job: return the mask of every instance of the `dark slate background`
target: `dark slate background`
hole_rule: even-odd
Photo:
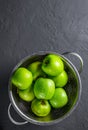
[[[75,130],[88,130],[88,75],[88,0],[0,0],[0,130],[30,130],[28,129],[35,130],[33,129],[40,130]],[[10,122],[7,113],[8,106],[10,102],[8,94],[8,80],[11,72],[13,68],[22,58],[35,52],[42,51],[47,50],[57,52],[61,54],[64,52],[68,51],[72,51],[76,52],[81,55],[82,59],[83,57],[84,63],[83,72],[81,73],[82,85],[83,86],[81,99],[79,104],[75,111],[67,118],[64,121],[52,126],[37,126],[30,123],[27,124],[22,126],[16,126]],[[19,117],[13,109],[14,118],[16,119]],[[73,61],[76,66],[77,66],[78,62],[75,58]]]

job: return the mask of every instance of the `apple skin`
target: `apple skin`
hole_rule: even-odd
[[[17,69],[13,74],[11,80],[12,84],[14,85],[19,89],[24,90],[28,88],[29,88],[32,83],[33,79],[32,74],[30,71],[23,67],[21,67]]]
[[[66,72],[67,71],[64,71],[62,72],[58,75],[52,78],[55,83],[55,86],[58,87],[63,87],[67,84],[68,80],[68,76]]]
[[[50,99],[50,103],[53,108],[60,108],[66,105],[68,101],[68,97],[65,90],[62,88],[57,88],[56,87],[55,92],[52,98]]]
[[[18,90],[19,97],[23,100],[27,102],[29,102],[33,100],[35,96],[33,90],[33,88],[29,88],[25,90]]]
[[[55,76],[61,73],[64,69],[64,63],[63,62],[59,56],[54,54],[50,54],[46,56],[43,61],[42,66],[42,70],[47,74],[51,76]]]
[[[47,116],[50,112],[51,111],[51,107],[48,101],[46,100],[44,100],[34,99],[31,104],[31,108],[33,113],[38,116],[41,117]]]
[[[28,66],[28,70],[32,72],[33,78],[33,80],[36,80],[39,76],[43,76],[41,77],[45,76],[45,74],[42,70],[41,67],[42,63],[40,61],[36,61],[32,63]]]
[[[47,99],[45,100],[51,99],[55,91],[55,84],[53,80],[46,78],[38,78],[35,83],[34,86],[34,92],[35,96],[39,99]]]

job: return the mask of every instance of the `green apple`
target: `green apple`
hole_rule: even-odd
[[[55,76],[61,73],[64,69],[64,63],[63,62],[59,56],[54,54],[50,54],[46,56],[43,61],[42,66],[42,70],[47,74],[51,76]]]
[[[32,78],[32,73],[24,67],[21,67],[17,69],[12,76],[11,80],[13,85],[14,85],[19,89],[23,90],[28,88],[28,86],[29,88],[32,83],[33,77]]]
[[[47,116],[50,112],[51,111],[51,107],[48,101],[46,100],[44,100],[34,99],[31,104],[31,108],[33,113],[38,116],[41,117]]]
[[[46,78],[38,78],[35,83],[34,86],[34,92],[35,96],[39,99],[47,99],[45,100],[51,99],[54,94],[55,90],[55,84],[53,80]]]
[[[59,75],[58,75],[52,78],[54,80],[56,88],[57,87],[64,87],[67,83],[68,79],[68,75],[67,75],[66,71],[61,72]]]
[[[33,88],[29,89],[31,88],[29,88],[25,90],[18,90],[19,97],[23,100],[29,102],[33,100],[35,96],[34,95]]]
[[[42,121],[47,122],[51,120],[53,120],[52,114],[50,112],[49,114],[44,117],[45,118],[40,117],[39,116],[38,121]]]
[[[34,80],[38,78],[36,77],[43,76],[46,74],[42,71],[41,67],[42,63],[38,61],[36,61],[32,63],[28,66],[28,70],[32,72],[33,78]]]
[[[53,108],[60,108],[66,105],[68,101],[68,97],[65,90],[62,88],[57,88],[56,87],[55,92],[52,98],[50,99],[50,103]]]

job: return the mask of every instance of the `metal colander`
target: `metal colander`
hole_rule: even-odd
[[[19,125],[25,124],[29,122],[34,123],[32,124],[43,125],[51,125],[57,123],[61,121],[65,118],[69,116],[76,107],[80,99],[82,87],[81,81],[79,73],[82,69],[83,65],[83,61],[81,57],[76,53],[72,52],[73,53],[68,52],[61,55],[57,53],[53,52],[40,52],[31,56],[28,56],[22,60],[16,65],[11,74],[9,81],[8,87],[8,91],[11,103],[10,104],[8,108],[8,114],[9,118],[14,124]],[[68,73],[68,82],[64,88],[66,91],[69,99],[67,105],[62,108],[56,109],[52,109],[49,115],[45,117],[38,117],[33,114],[31,110],[30,103],[27,103],[21,100],[18,95],[16,87],[13,86],[11,82],[11,77],[15,70],[19,67],[26,67],[31,63],[35,61],[42,61],[44,57],[50,53],[57,54],[60,56],[64,63],[66,72]],[[73,55],[79,58],[80,64],[80,68],[78,73],[78,71],[74,65],[73,65],[71,61],[66,58],[65,56],[69,54]],[[11,105],[13,106],[16,111],[25,121],[23,122],[18,122],[13,119],[11,115],[12,115],[10,111]]]

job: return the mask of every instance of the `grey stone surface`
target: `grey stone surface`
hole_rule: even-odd
[[[9,0],[0,0],[0,130],[30,130],[28,129],[35,130],[33,129],[40,130],[74,130],[88,130],[88,75],[88,0],[13,0],[15,1]],[[8,106],[10,102],[9,100],[8,91],[8,80],[11,72],[13,68],[22,58],[35,52],[41,51],[43,50],[47,50],[57,52],[61,54],[64,52],[69,51],[73,51],[79,53],[82,57],[84,61],[84,66],[82,74],[81,72],[82,86],[82,94],[80,102],[76,110],[66,119],[58,124],[51,126],[47,126],[45,127],[33,125],[29,123],[29,124],[22,126],[16,126],[11,123],[8,118],[7,111]],[[76,66],[77,64],[76,59],[75,61],[73,61]],[[17,117],[16,113],[15,116]]]

